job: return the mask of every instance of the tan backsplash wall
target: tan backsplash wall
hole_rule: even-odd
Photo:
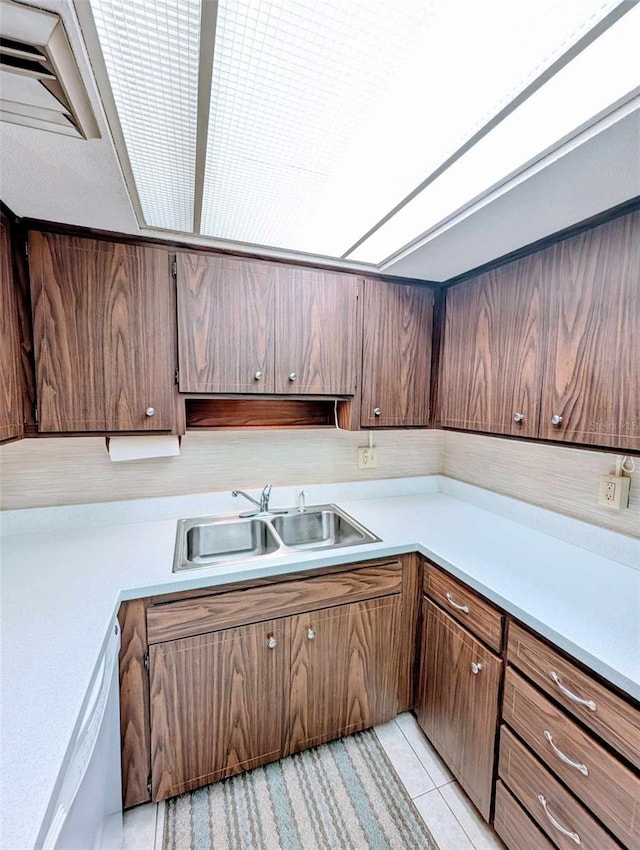
[[[0,510],[173,495],[239,488],[259,488],[269,481],[277,486],[412,476],[440,473],[630,535],[640,536],[640,459],[632,479],[630,509],[616,512],[597,505],[599,476],[614,470],[615,454],[510,440],[465,433],[418,430],[378,432],[374,437],[379,450],[379,468],[361,471],[357,467],[357,446],[367,444],[367,433],[340,432],[332,430],[190,432],[183,440],[181,457],[113,464],[106,451],[103,437],[28,439],[0,447]]]
[[[359,471],[357,446],[367,444],[368,434],[333,430],[299,430],[239,431],[189,433],[183,439],[180,457],[118,463],[110,462],[103,437],[27,439],[0,447],[0,510],[184,494],[238,488],[258,488],[269,482],[277,486],[427,475],[441,472],[443,432],[426,430],[384,431],[374,435],[379,451],[379,467]]]
[[[640,458],[636,458],[636,471],[632,475],[629,509],[616,511],[597,505],[600,476],[614,471],[616,454],[491,437],[473,434],[448,431],[444,433],[443,475],[470,483],[629,535],[640,536]]]

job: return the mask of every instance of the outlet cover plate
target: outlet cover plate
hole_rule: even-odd
[[[626,476],[618,476],[611,474],[601,476],[599,495],[599,504],[607,507],[611,509],[620,510],[628,507],[629,500],[630,478]]]

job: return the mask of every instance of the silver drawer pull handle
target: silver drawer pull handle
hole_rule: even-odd
[[[461,605],[455,602],[449,592],[446,593],[446,598],[450,605],[456,609],[464,613],[469,613],[469,607],[466,605]]]
[[[309,640],[311,640],[315,639],[316,635],[315,630],[310,627],[309,627],[307,632],[307,636]]]
[[[581,839],[577,833],[567,830],[558,823],[548,810],[547,802],[544,796],[540,794],[538,795],[538,799],[542,806],[547,817],[556,830],[557,830],[562,834],[574,841],[577,845],[581,845]]]
[[[588,776],[589,772],[587,766],[583,763],[579,763],[566,756],[554,743],[552,734],[546,730],[544,732],[544,736],[549,743],[553,750],[560,759],[562,761],[566,764],[580,771],[584,776]]]
[[[587,700],[580,697],[573,693],[561,683],[560,678],[556,672],[553,670],[550,674],[551,679],[557,686],[560,691],[572,701],[588,708],[592,711],[596,712],[596,703],[592,700]]]
[[[477,675],[483,668],[483,666],[484,666],[482,662],[471,662],[471,669],[472,673]]]
[[[274,636],[270,636],[267,641],[267,645],[269,649],[273,649],[276,648],[277,644],[277,640]]]

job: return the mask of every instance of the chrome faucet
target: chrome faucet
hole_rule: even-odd
[[[236,490],[232,491],[232,497],[242,496],[251,502],[256,506],[257,510],[254,510],[240,513],[239,516],[243,518],[253,517],[265,514],[283,514],[288,512],[288,509],[280,509],[278,508],[270,509],[269,504],[272,487],[269,483],[263,488],[259,502],[247,493],[241,490]]]

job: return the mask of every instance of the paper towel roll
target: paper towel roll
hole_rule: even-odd
[[[107,440],[110,459],[115,462],[119,462],[162,457],[171,457],[180,455],[179,437],[172,435],[144,435],[140,436],[132,436],[112,437]]]

